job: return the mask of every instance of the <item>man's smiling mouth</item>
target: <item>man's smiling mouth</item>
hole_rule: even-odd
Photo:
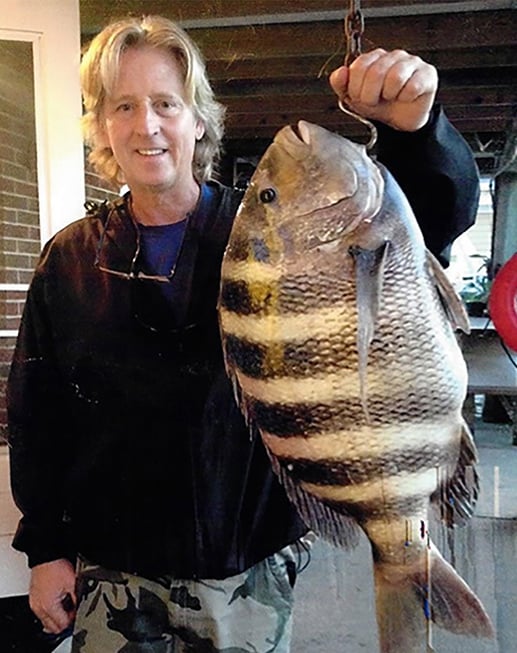
[[[166,149],[162,148],[156,148],[152,149],[138,149],[137,151],[140,155],[147,156],[154,156],[162,154],[166,152]]]

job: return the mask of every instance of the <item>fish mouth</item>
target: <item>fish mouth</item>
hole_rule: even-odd
[[[312,147],[310,131],[310,124],[301,120],[297,123],[288,125],[278,132],[274,139],[275,144],[282,149],[287,155],[296,160],[302,160],[311,154]]]
[[[310,134],[310,130],[306,121],[300,120],[298,123],[290,125],[291,132],[298,138],[298,140],[307,145],[311,144]]]

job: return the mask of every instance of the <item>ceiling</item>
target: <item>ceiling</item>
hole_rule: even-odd
[[[227,106],[226,151],[233,155],[260,154],[279,128],[300,119],[312,121],[360,141],[365,128],[340,112],[327,80],[328,73],[342,63],[345,51],[344,19],[351,3],[345,0],[94,0],[80,0],[82,40],[87,42],[108,20],[129,14],[158,13],[180,22],[200,46],[205,56],[210,77],[219,100]],[[474,151],[482,171],[494,174],[514,159],[517,136],[517,0],[431,0],[364,0],[359,4],[366,22],[362,43],[363,51],[381,46],[387,49],[402,48],[420,56],[437,67],[440,74],[439,98],[452,122],[464,134]]]

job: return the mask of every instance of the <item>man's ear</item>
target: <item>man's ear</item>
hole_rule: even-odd
[[[196,141],[197,141],[201,140],[205,133],[205,128],[204,124],[201,120],[197,120],[196,123],[195,135]]]

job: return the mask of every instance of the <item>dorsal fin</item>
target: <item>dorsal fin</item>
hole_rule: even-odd
[[[438,507],[441,518],[449,527],[463,525],[472,517],[479,492],[479,477],[476,470],[477,456],[475,444],[471,433],[466,423],[462,422],[458,429],[461,429],[459,454],[456,467],[449,477],[439,478],[439,487],[431,497],[431,502]]]
[[[431,252],[427,251],[427,260],[429,271],[433,279],[447,315],[454,328],[460,329],[466,334],[470,333],[470,326],[468,316],[464,304],[454,288],[441,265]]]

